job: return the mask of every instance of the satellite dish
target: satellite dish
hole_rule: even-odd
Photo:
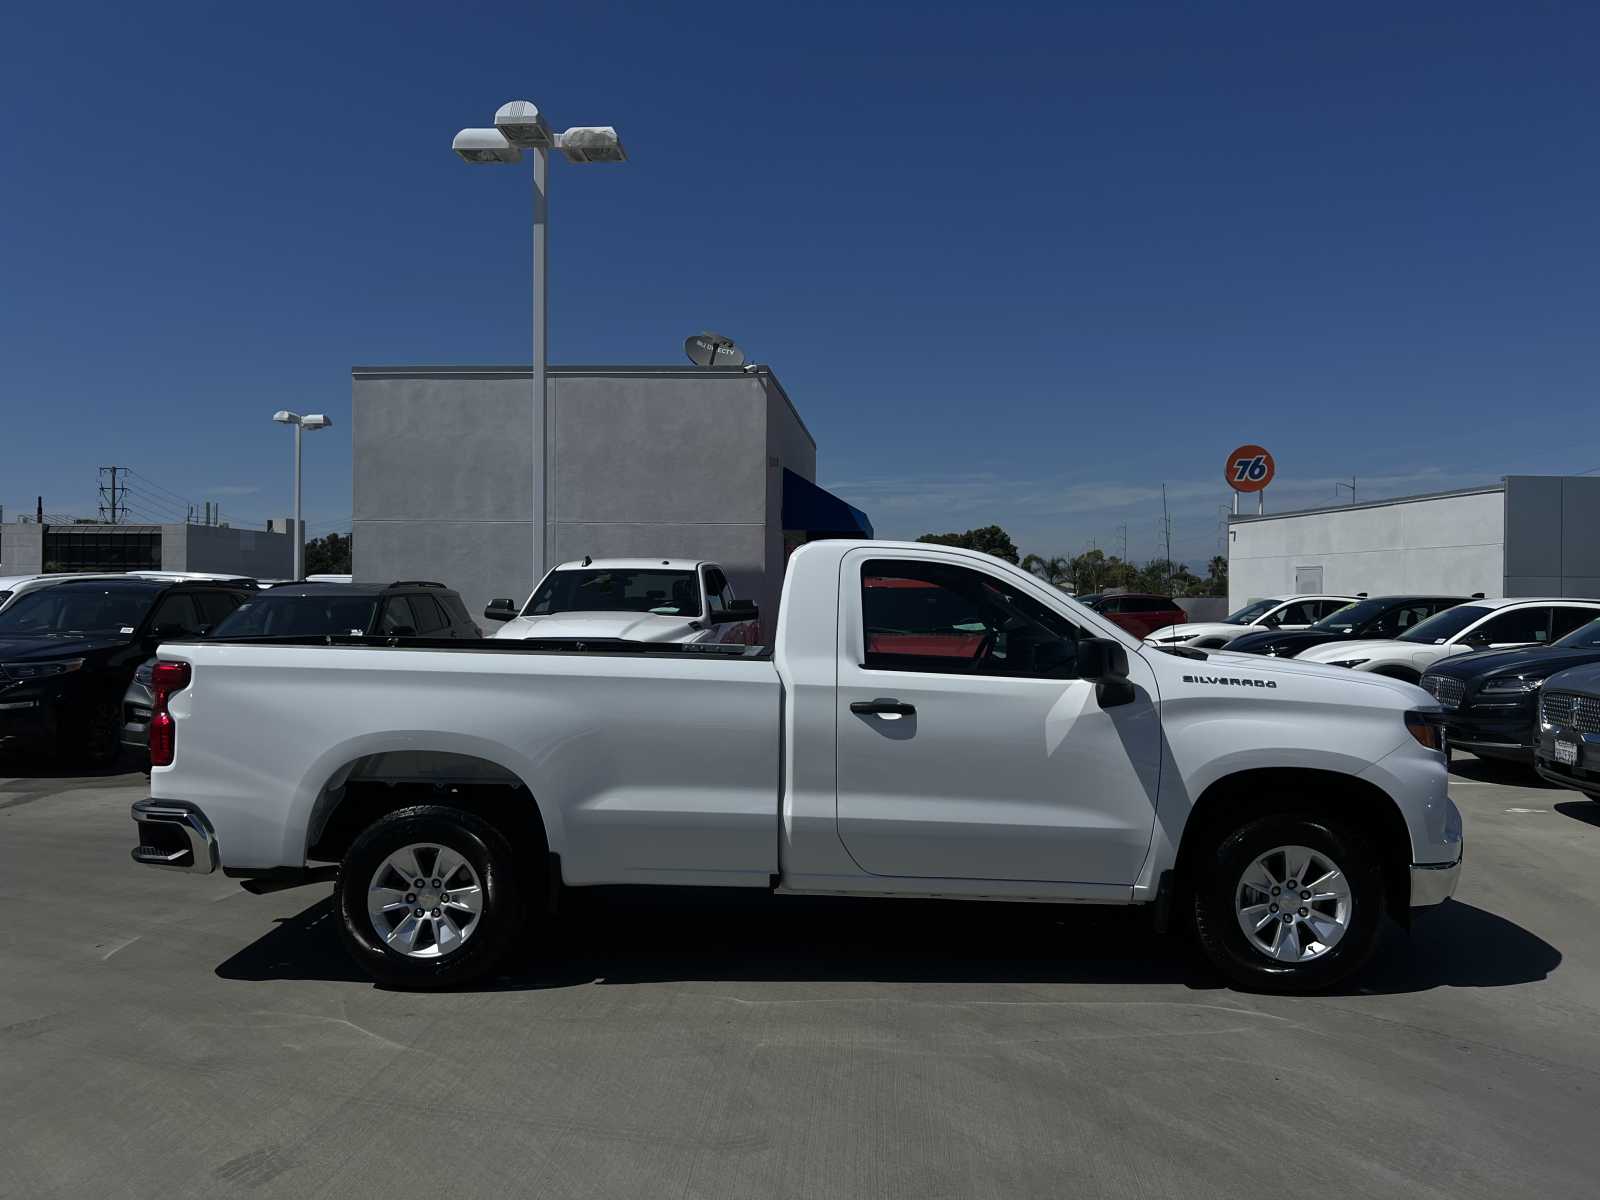
[[[691,362],[701,367],[739,367],[745,363],[745,354],[731,339],[715,333],[703,332],[685,339],[684,349]]]

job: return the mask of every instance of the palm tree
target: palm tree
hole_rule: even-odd
[[[1047,559],[1034,554],[1030,554],[1021,561],[1022,568],[1060,589],[1073,580],[1073,565],[1070,559],[1060,556],[1053,556]]]

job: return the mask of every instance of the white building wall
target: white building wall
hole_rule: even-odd
[[[1296,576],[1321,567],[1321,591],[1334,594],[1434,593],[1465,596],[1480,592],[1489,597],[1502,596],[1505,572],[1505,492],[1496,489],[1256,518],[1238,518],[1230,523],[1229,566],[1229,607],[1239,607],[1258,597],[1296,592]]]

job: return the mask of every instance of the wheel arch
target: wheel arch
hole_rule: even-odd
[[[1193,804],[1181,838],[1174,868],[1180,885],[1188,882],[1197,863],[1221,833],[1255,817],[1282,813],[1325,814],[1351,821],[1371,838],[1381,857],[1390,915],[1403,924],[1408,920],[1410,896],[1411,834],[1399,804],[1377,784],[1345,772],[1308,767],[1246,769],[1227,774],[1211,782]]]
[[[411,733],[375,741],[363,738],[324,755],[303,793],[307,809],[302,850],[304,860],[337,861],[358,832],[385,813],[418,804],[446,804],[477,813],[517,841],[530,839],[540,851],[559,855],[564,847],[564,832],[557,809],[541,799],[526,764],[494,744],[475,738]]]

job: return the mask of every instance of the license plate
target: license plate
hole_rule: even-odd
[[[1578,747],[1576,743],[1558,740],[1554,744],[1554,755],[1557,762],[1563,765],[1570,766],[1577,765]]]

